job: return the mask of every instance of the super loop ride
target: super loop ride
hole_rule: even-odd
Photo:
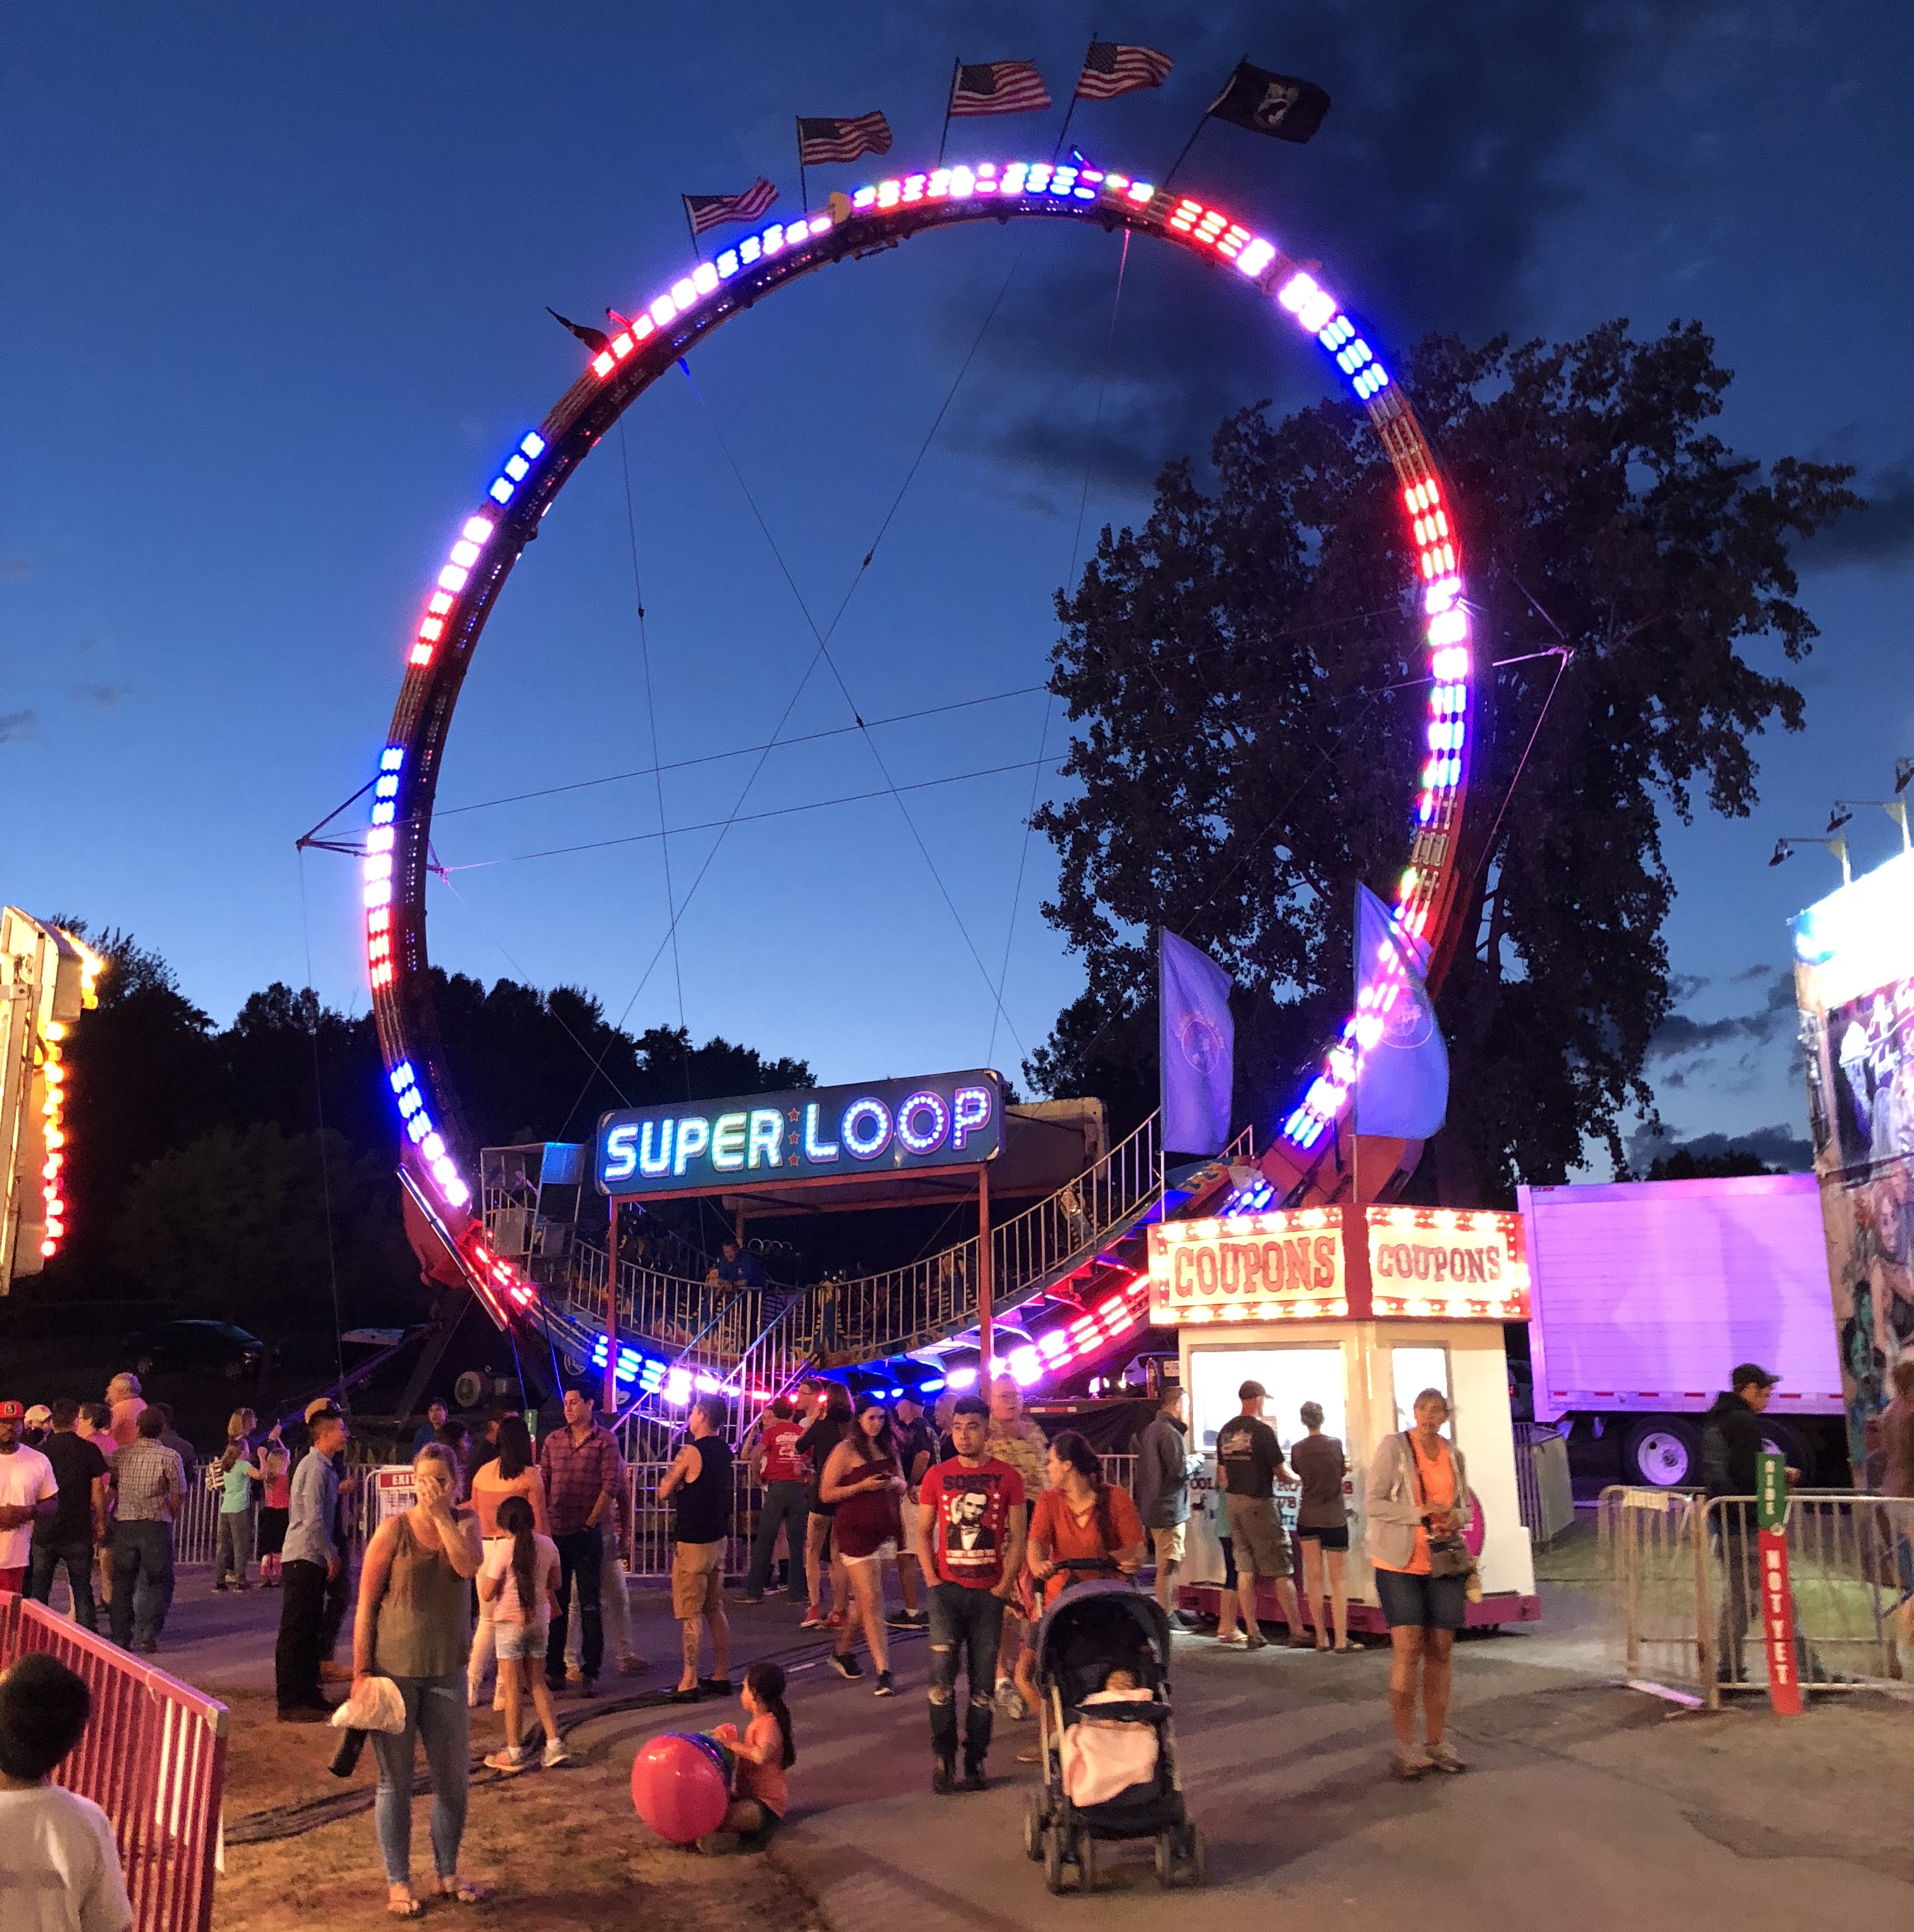
[[[517,1269],[490,1252],[472,1202],[476,1165],[440,1048],[428,968],[425,896],[432,811],[442,755],[460,689],[482,631],[513,567],[568,479],[626,408],[710,332],[779,287],[826,265],[885,250],[919,232],[964,223],[1036,216],[1087,222],[1172,242],[1227,268],[1319,344],[1370,417],[1396,472],[1415,557],[1431,678],[1425,761],[1411,812],[1409,856],[1395,895],[1394,918],[1441,962],[1460,909],[1458,846],[1468,779],[1472,660],[1459,543],[1447,490],[1414,414],[1360,327],[1324,285],[1320,269],[1292,260],[1276,244],[1196,200],[1092,166],[1015,162],[905,174],[830,198],[824,210],[764,227],[662,291],[592,361],[541,424],[516,444],[452,544],[408,646],[405,675],[376,778],[363,868],[365,934],[372,1004],[384,1063],[404,1130],[400,1178],[496,1318],[532,1307],[538,1292]],[[1332,1126],[1346,1114],[1363,1049],[1378,1035],[1400,987],[1384,978],[1368,988],[1281,1127],[1280,1148],[1306,1180]]]

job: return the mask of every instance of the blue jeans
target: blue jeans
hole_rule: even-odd
[[[97,1615],[92,1586],[93,1550],[90,1542],[57,1545],[36,1540],[32,1543],[31,1566],[27,1593],[31,1600],[48,1604],[57,1568],[64,1564],[72,1594],[74,1620],[82,1628],[97,1634]]]
[[[928,1588],[930,1717],[934,1755],[941,1761],[955,1761],[958,1742],[955,1690],[961,1648],[964,1656],[968,1696],[963,1745],[967,1768],[980,1768],[991,1744],[997,1664],[1005,1607],[1003,1600],[988,1590],[956,1583],[933,1582]]]
[[[791,1603],[802,1604],[806,1600],[804,1561],[808,1508],[806,1484],[797,1481],[774,1481],[765,1486],[750,1567],[743,1594],[748,1598],[761,1596],[769,1579],[777,1532],[781,1525],[786,1528],[789,1564],[788,1595]]]
[[[112,1588],[110,1617],[112,1640],[123,1648],[131,1647],[136,1628],[157,1640],[162,1633],[174,1592],[173,1528],[169,1522],[143,1520],[119,1521],[114,1529]]]
[[[464,1670],[439,1678],[394,1678],[404,1702],[407,1726],[399,1734],[374,1732],[370,1738],[380,1772],[375,1820],[388,1885],[410,1883],[411,1826],[416,1743],[423,1743],[434,1801],[430,1827],[436,1874],[441,1879],[455,1876],[466,1811],[470,1748],[465,1674]]]

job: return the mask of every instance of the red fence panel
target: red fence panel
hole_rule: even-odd
[[[33,1602],[0,1594],[0,1670],[29,1652],[51,1652],[86,1680],[92,1694],[92,1714],[82,1742],[54,1773],[58,1784],[99,1804],[112,1822],[137,1932],[210,1932],[227,1739],[227,1707]]]

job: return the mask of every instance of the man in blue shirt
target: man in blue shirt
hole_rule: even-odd
[[[722,1258],[716,1270],[719,1280],[734,1288],[762,1288],[768,1285],[768,1277],[758,1256],[742,1248],[736,1239],[726,1239],[722,1244]]]
[[[446,1404],[441,1400],[435,1399],[428,1404],[426,1421],[416,1432],[412,1444],[414,1458],[422,1448],[437,1439],[437,1432],[447,1420],[448,1413]]]

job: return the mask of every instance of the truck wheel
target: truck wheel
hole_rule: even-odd
[[[1635,1424],[1624,1444],[1623,1459],[1624,1478],[1648,1486],[1668,1488],[1699,1486],[1701,1478],[1701,1445],[1699,1430],[1685,1420],[1661,1416]]]
[[[1761,1423],[1765,1449],[1780,1454],[1788,1466],[1800,1471],[1803,1484],[1811,1484],[1816,1472],[1817,1458],[1812,1446],[1790,1424],[1764,1416]]]

